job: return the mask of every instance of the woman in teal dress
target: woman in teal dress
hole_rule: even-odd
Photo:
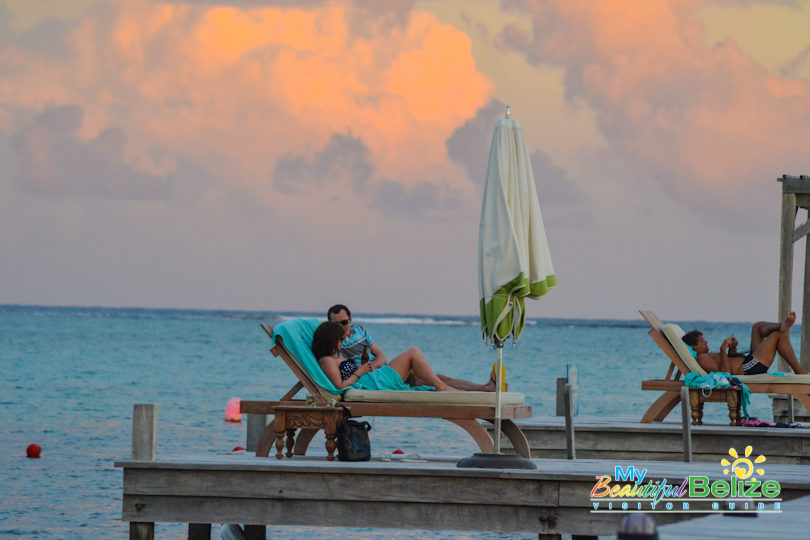
[[[418,390],[459,391],[449,386],[438,377],[422,354],[415,357],[400,356],[378,369],[374,369],[370,362],[358,365],[352,360],[345,359],[338,354],[345,333],[343,326],[334,322],[324,322],[313,333],[312,351],[324,373],[339,390],[349,387],[372,390]],[[422,380],[432,386],[414,387],[408,385],[405,381],[411,371]]]

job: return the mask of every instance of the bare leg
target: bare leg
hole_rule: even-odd
[[[773,332],[778,331],[787,332],[794,322],[795,322],[796,316],[795,312],[791,312],[783,322],[779,323],[760,321],[756,323],[752,326],[751,334],[750,351],[756,350],[763,341]]]
[[[459,391],[442,381],[435,373],[429,364],[423,353],[417,347],[412,347],[390,361],[388,365],[397,371],[403,381],[407,380],[411,371],[419,378],[425,381],[430,385],[435,387],[439,391]]]
[[[800,374],[806,373],[799,363],[796,355],[789,338],[787,331],[795,321],[796,317],[795,313],[791,312],[785,320],[779,326],[777,330],[771,330],[768,335],[752,353],[757,360],[764,365],[769,366],[773,363],[777,352],[787,361],[795,373]]]
[[[455,378],[440,374],[436,376],[449,386],[459,390],[468,391],[475,391],[494,392],[496,388],[495,385],[495,374],[493,370],[490,379],[487,383],[483,384],[474,383],[466,380]],[[429,383],[421,379],[411,372],[408,378],[405,382],[413,386],[417,386],[428,385]]]

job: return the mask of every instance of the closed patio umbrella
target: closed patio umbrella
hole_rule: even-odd
[[[495,433],[496,451],[500,453],[500,398],[503,343],[511,336],[514,342],[520,337],[525,323],[525,298],[539,298],[548,292],[556,283],[525,136],[520,121],[510,118],[507,106],[507,116],[496,123],[491,145],[479,228],[479,283],[481,326],[484,339],[492,342],[498,351],[496,378],[496,406]]]

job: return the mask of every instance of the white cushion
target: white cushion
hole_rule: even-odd
[[[426,403],[472,405],[495,405],[495,393],[471,391],[463,392],[408,391],[363,390],[350,388],[343,395],[343,402],[373,402],[396,403]],[[525,394],[512,392],[501,392],[501,405],[523,405],[525,401]]]
[[[697,373],[704,377],[707,373],[698,363],[691,353],[688,346],[683,342],[682,337],[686,334],[678,324],[666,324],[663,328],[663,332],[667,339],[673,347],[678,355],[681,359],[691,371]]]

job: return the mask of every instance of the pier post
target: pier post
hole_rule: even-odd
[[[575,438],[573,419],[573,398],[572,385],[566,384],[564,388],[564,408],[566,432],[566,439],[567,459],[576,459]]]
[[[683,433],[684,462],[692,462],[692,451],[691,428],[690,418],[691,419],[689,400],[689,387],[683,386],[681,389],[681,402]]]
[[[152,461],[156,459],[157,406],[157,404],[135,404],[133,410],[132,449],[132,458],[137,460]],[[154,540],[154,522],[130,522],[130,540]]]
[[[267,424],[267,414],[255,414],[249,413],[244,415],[247,417],[246,434],[246,443],[245,447],[247,452],[256,452],[258,442]]]

